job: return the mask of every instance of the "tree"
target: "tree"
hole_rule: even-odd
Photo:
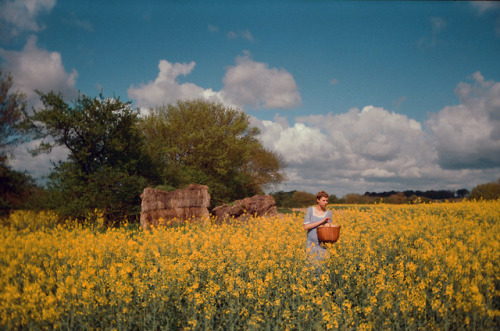
[[[146,151],[161,172],[163,184],[178,188],[193,183],[208,185],[212,204],[231,201],[262,192],[266,185],[277,184],[285,179],[281,171],[284,165],[279,155],[264,148],[258,139],[259,129],[250,126],[249,115],[218,103],[199,100],[192,101],[179,101],[173,105],[162,106],[151,110],[151,114],[144,119],[141,125],[141,130],[144,134]]]
[[[140,209],[140,195],[144,187],[155,180],[155,171],[148,158],[143,152],[143,140],[137,126],[138,112],[130,107],[130,103],[124,103],[119,99],[99,97],[92,98],[84,95],[78,97],[73,106],[68,105],[63,99],[63,95],[52,92],[45,94],[38,92],[43,103],[43,109],[35,111],[29,119],[37,137],[42,138],[42,143],[32,152],[36,154],[49,151],[55,146],[61,145],[66,147],[69,151],[68,161],[57,164],[49,177],[48,187],[52,193],[54,202],[60,215],[85,219],[90,211],[97,209],[104,214],[108,224],[123,220],[136,218]]]
[[[361,195],[353,193],[350,193],[345,195],[343,199],[345,203],[350,204],[368,204],[373,203],[378,200],[375,196],[371,195]]]
[[[340,199],[334,194],[329,194],[329,204],[336,204],[340,203]]]
[[[285,191],[273,192],[270,195],[274,198],[277,206],[279,207],[288,208],[295,207],[292,199],[293,195],[296,191],[294,190],[295,191],[283,192]]]
[[[394,204],[402,204],[407,202],[408,200],[408,199],[403,192],[398,192],[398,193],[390,195],[389,197],[383,199],[384,204],[385,203]]]
[[[456,191],[456,196],[459,198],[465,198],[469,196],[470,192],[468,189],[462,188],[464,189],[460,189]]]
[[[25,95],[19,92],[9,93],[13,83],[12,75],[8,74],[4,75],[2,70],[0,67],[0,163],[6,164],[8,156],[7,149],[20,141],[22,136],[22,132],[20,129],[20,123],[24,120],[26,115],[25,111],[26,107],[26,102]]]
[[[11,169],[6,165],[0,162],[0,216],[8,216],[13,209],[17,209],[23,207],[26,202],[30,197],[36,188],[33,179],[28,175]]]
[[[13,81],[11,74],[4,75],[0,67],[0,216],[5,216],[9,214],[12,209],[20,208],[29,197],[35,186],[33,179],[27,174],[12,170],[8,165],[9,152],[9,148],[20,142],[23,137],[24,130],[22,126],[26,118],[26,102],[25,95],[19,92],[11,92]]]
[[[316,197],[314,194],[303,191],[295,191],[292,197],[293,202],[296,207],[307,207],[315,204],[316,202]]]
[[[481,184],[473,188],[469,197],[471,199],[479,199],[492,200],[499,199],[500,197],[500,179],[496,182],[492,182],[484,184]]]

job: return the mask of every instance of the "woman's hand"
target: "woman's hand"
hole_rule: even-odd
[[[330,221],[330,217],[325,217],[325,218],[319,221],[312,223],[308,223],[304,224],[304,228],[305,230],[309,230],[320,226],[325,226],[325,224],[327,224],[326,226],[330,226],[329,219]]]

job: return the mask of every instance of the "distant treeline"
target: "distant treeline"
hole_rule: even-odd
[[[415,197],[419,197],[426,198],[434,200],[438,200],[458,198],[462,198],[468,196],[470,192],[466,189],[461,189],[457,191],[447,190],[437,190],[419,191],[407,190],[402,192],[396,191],[372,192],[367,192],[363,195],[372,197],[385,198],[402,193],[406,198]]]
[[[360,204],[383,203],[397,204],[412,203],[417,203],[448,200],[453,201],[461,200],[465,198],[478,200],[481,199],[492,200],[500,198],[500,178],[499,181],[477,185],[470,191],[464,188],[457,190],[430,190],[424,191],[416,190],[397,191],[371,192],[367,192],[363,195],[352,193],[347,194],[343,197],[339,198],[332,193],[329,197],[329,203],[336,204]],[[315,195],[307,192],[294,190],[287,192],[282,191],[271,193],[276,202],[277,206],[283,208],[299,208],[313,205],[315,202]]]
[[[350,204],[389,203],[397,204],[404,203],[412,203],[417,201],[426,202],[436,200],[448,200],[467,197],[471,193],[466,189],[462,189],[457,191],[447,190],[435,190],[421,191],[407,190],[403,192],[395,191],[373,192],[367,192],[363,195],[352,193],[348,194],[341,198],[339,198],[333,194],[329,194],[329,203],[336,204]],[[278,207],[287,208],[297,208],[309,206],[315,204],[315,195],[307,192],[294,190],[294,191],[285,192],[283,191],[272,193],[271,194],[275,200]]]

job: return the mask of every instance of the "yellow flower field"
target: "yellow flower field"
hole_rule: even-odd
[[[200,220],[173,227],[162,227],[152,231],[124,228],[100,231],[78,226],[55,226],[55,217],[49,213],[16,212],[0,228],[0,329],[211,329],[274,329],[295,330],[338,329],[377,330],[381,329],[442,330],[468,329],[493,330],[500,327],[500,201],[488,202],[471,202],[409,205],[375,205],[344,207],[334,214],[334,221],[342,226],[340,240],[329,247],[330,257],[321,275],[308,263],[304,250],[306,236],[302,227],[303,215],[254,220],[242,223],[216,224],[211,220]]]

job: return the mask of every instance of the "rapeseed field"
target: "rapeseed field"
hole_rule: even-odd
[[[218,224],[212,220],[190,220],[184,224],[145,231],[128,227],[104,230],[72,225],[56,225],[56,216],[50,213],[15,212],[0,226],[0,329],[140,329],[189,330],[208,329],[219,330],[246,329],[312,330],[335,329],[378,330],[382,329],[433,330],[496,330],[500,325],[500,201],[464,202],[456,203],[354,206],[334,212],[334,222],[342,226],[339,242],[328,246],[329,257],[321,272],[306,259],[303,214]]]

